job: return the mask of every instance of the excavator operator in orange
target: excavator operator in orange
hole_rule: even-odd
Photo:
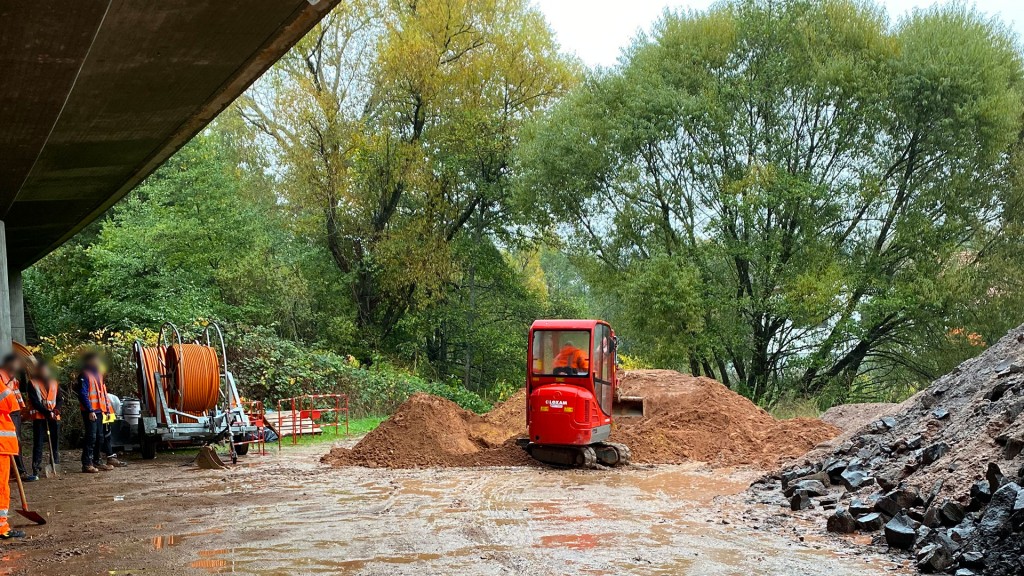
[[[588,370],[588,362],[582,350],[578,348],[570,341],[566,341],[560,352],[556,356],[554,360],[554,373],[565,372],[569,374],[586,374]]]

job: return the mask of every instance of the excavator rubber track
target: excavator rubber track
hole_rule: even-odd
[[[622,444],[612,443],[601,443],[585,446],[566,446],[534,444],[530,443],[523,446],[532,458],[549,465],[562,468],[575,468],[594,469],[602,467],[615,467],[627,465],[631,459],[631,453],[628,447]]]

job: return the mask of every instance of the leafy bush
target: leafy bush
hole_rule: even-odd
[[[379,358],[370,367],[363,367],[351,356],[344,356],[336,352],[312,347],[308,348],[289,340],[278,338],[269,329],[256,328],[237,333],[228,351],[229,365],[244,395],[251,398],[263,399],[269,409],[275,407],[276,401],[304,394],[345,394],[349,397],[350,411],[353,416],[389,414],[414,393],[423,392],[447,398],[468,410],[485,413],[491,405],[476,394],[455,383],[444,383],[429,381],[409,373]]]
[[[371,367],[363,367],[352,357],[314,346],[310,347],[277,336],[268,328],[233,327],[226,330],[228,368],[233,374],[244,398],[263,401],[268,410],[276,408],[277,401],[306,394],[347,394],[352,417],[390,414],[413,393],[423,392],[448,398],[462,407],[480,413],[490,409],[489,402],[455,382],[445,383],[430,381],[411,374],[381,359],[376,360]],[[88,350],[100,351],[107,359],[109,366],[107,381],[110,392],[121,397],[137,395],[136,372],[132,348],[136,339],[148,346],[155,345],[158,335],[155,331],[137,329],[121,332],[96,332],[83,336],[65,334],[45,339],[38,349],[53,363],[65,388],[66,399],[72,406],[76,403],[73,382],[81,355]],[[182,327],[185,342],[198,338],[205,324],[200,323],[190,327]]]

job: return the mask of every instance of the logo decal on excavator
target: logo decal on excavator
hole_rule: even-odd
[[[568,402],[565,400],[546,400],[545,403],[551,407],[556,408],[564,409]]]

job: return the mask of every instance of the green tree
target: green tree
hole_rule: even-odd
[[[428,0],[415,3],[363,0],[344,3],[326,18],[241,99],[236,110],[259,135],[280,169],[283,194],[299,213],[309,234],[319,237],[341,274],[355,310],[354,323],[363,339],[379,343],[391,337],[405,315],[448,300],[447,292],[457,285],[475,289],[476,259],[472,251],[459,251],[456,245],[465,234],[477,245],[499,240],[518,219],[508,202],[511,161],[521,125],[575,82],[575,66],[559,54],[551,33],[539,12],[524,0]]]
[[[808,395],[850,390],[859,375],[876,379],[887,388],[933,376],[940,362],[919,352],[938,346],[953,329],[982,330],[996,316],[1020,323],[1020,280],[1021,236],[1006,233],[1020,228],[1019,141],[1022,114],[1020,50],[1007,28],[959,5],[920,11],[891,26],[879,6],[843,0],[741,0],[718,5],[706,12],[666,13],[649,37],[640,36],[619,68],[596,74],[554,109],[523,148],[523,201],[551,212],[550,222],[592,266],[581,268],[595,287],[622,294],[616,315],[625,335],[661,358],[721,379],[761,401],[772,401],[787,387]]]
[[[244,169],[224,133],[210,132],[196,137],[105,216],[88,234],[54,252],[29,272],[27,296],[35,317],[48,319],[40,327],[42,334],[103,328],[154,327],[165,321],[189,323],[199,317],[276,326],[282,334],[296,337],[309,332],[310,313],[305,282],[298,274],[294,248],[283,213],[261,168]]]

